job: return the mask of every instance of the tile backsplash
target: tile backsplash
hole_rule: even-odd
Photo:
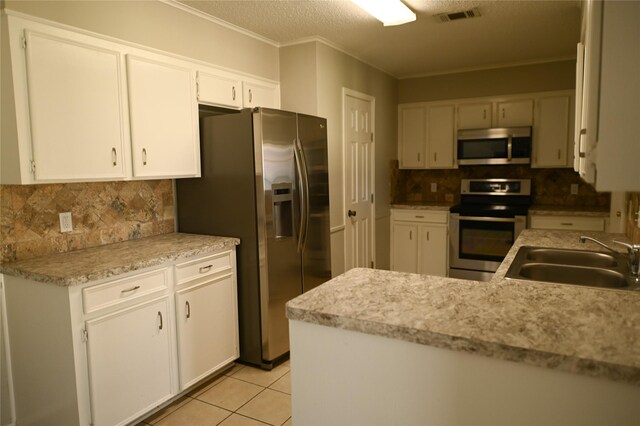
[[[0,263],[69,251],[172,232],[175,228],[175,218],[172,180],[148,180],[142,181],[53,184],[37,185],[0,185]],[[73,232],[60,233],[59,216],[60,212],[72,212]]]
[[[398,161],[393,161],[391,167],[391,199],[393,204],[429,202],[459,202],[459,196],[461,179],[480,178],[528,178],[532,180],[532,202],[537,205],[544,205],[581,207],[607,210],[610,204],[610,193],[597,193],[590,185],[583,182],[577,173],[570,169],[559,168],[549,169],[534,169],[527,166],[510,165],[504,166],[467,166],[456,169],[408,170],[398,168]],[[571,195],[571,184],[578,184],[578,195]],[[431,192],[431,183],[436,183],[437,188],[436,192]]]

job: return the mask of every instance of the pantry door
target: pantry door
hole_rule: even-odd
[[[375,99],[370,96],[347,89],[343,89],[344,166],[345,228],[345,271],[357,267],[374,267],[375,240],[374,235],[374,132],[374,117]]]

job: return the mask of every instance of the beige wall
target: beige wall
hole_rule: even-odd
[[[281,98],[281,109],[288,110],[313,115],[318,115],[317,65],[317,43],[305,43],[291,46],[287,46],[280,49],[280,76]]]
[[[277,47],[196,16],[164,3],[156,1],[26,1],[6,0],[5,8],[132,42],[266,78],[277,80],[279,76],[279,56]]]
[[[375,97],[375,149],[376,267],[389,268],[389,172],[390,160],[396,157],[397,133],[396,115],[397,105],[397,80],[390,76],[321,42],[311,42],[306,44],[286,47],[281,50],[281,76],[282,106],[286,109],[296,109],[302,112],[314,110],[313,100],[315,96],[315,114],[327,118],[328,128],[331,217],[332,271],[335,276],[344,271],[344,230],[340,229],[345,223],[342,130],[342,89],[346,88]],[[298,75],[302,71],[304,76]]]
[[[565,61],[474,71],[399,80],[398,102],[403,103],[477,97],[569,89],[575,89],[575,75],[576,63],[574,59]]]

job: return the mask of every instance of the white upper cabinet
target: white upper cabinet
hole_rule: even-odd
[[[97,44],[88,44],[77,39],[66,39],[55,35],[26,30],[24,34],[26,45],[26,62],[33,168],[35,179],[39,182],[66,180],[109,180],[124,179],[127,173],[126,167],[128,143],[126,113],[123,98],[125,96],[122,59],[118,52]]]
[[[242,108],[242,81],[232,76],[224,76],[213,72],[209,72],[198,70],[197,74],[198,94],[198,103],[216,106],[229,107],[238,109]]]
[[[571,96],[567,95],[544,97],[536,100],[536,114],[533,132],[533,150],[532,167],[571,167],[573,163],[572,141],[570,129],[571,125],[571,110],[572,102]]]
[[[127,67],[133,167],[133,177],[200,177],[198,115],[195,84],[195,72],[185,66],[127,54]]]
[[[402,168],[423,168],[425,164],[425,142],[426,120],[426,109],[424,105],[408,106],[399,106],[398,123],[399,151],[399,166]]]
[[[455,116],[455,105],[440,105],[427,107],[427,134],[428,168],[452,168],[456,167],[455,154],[456,139]]]
[[[513,127],[532,126],[533,122],[533,100],[528,99],[526,100],[520,100],[501,102],[497,102],[497,127]]]
[[[489,102],[483,103],[460,104],[457,109],[458,116],[457,121],[457,129],[461,130],[464,129],[478,129],[489,128],[491,127],[492,113],[492,104]]]
[[[259,107],[272,108],[279,108],[280,106],[279,86],[276,84],[270,84],[265,82],[245,81],[243,84],[243,105],[247,108]]]

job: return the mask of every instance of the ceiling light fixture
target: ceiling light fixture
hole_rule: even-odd
[[[390,26],[399,25],[414,21],[416,20],[416,15],[404,4],[399,0],[350,0],[355,4],[382,22],[384,26]]]

